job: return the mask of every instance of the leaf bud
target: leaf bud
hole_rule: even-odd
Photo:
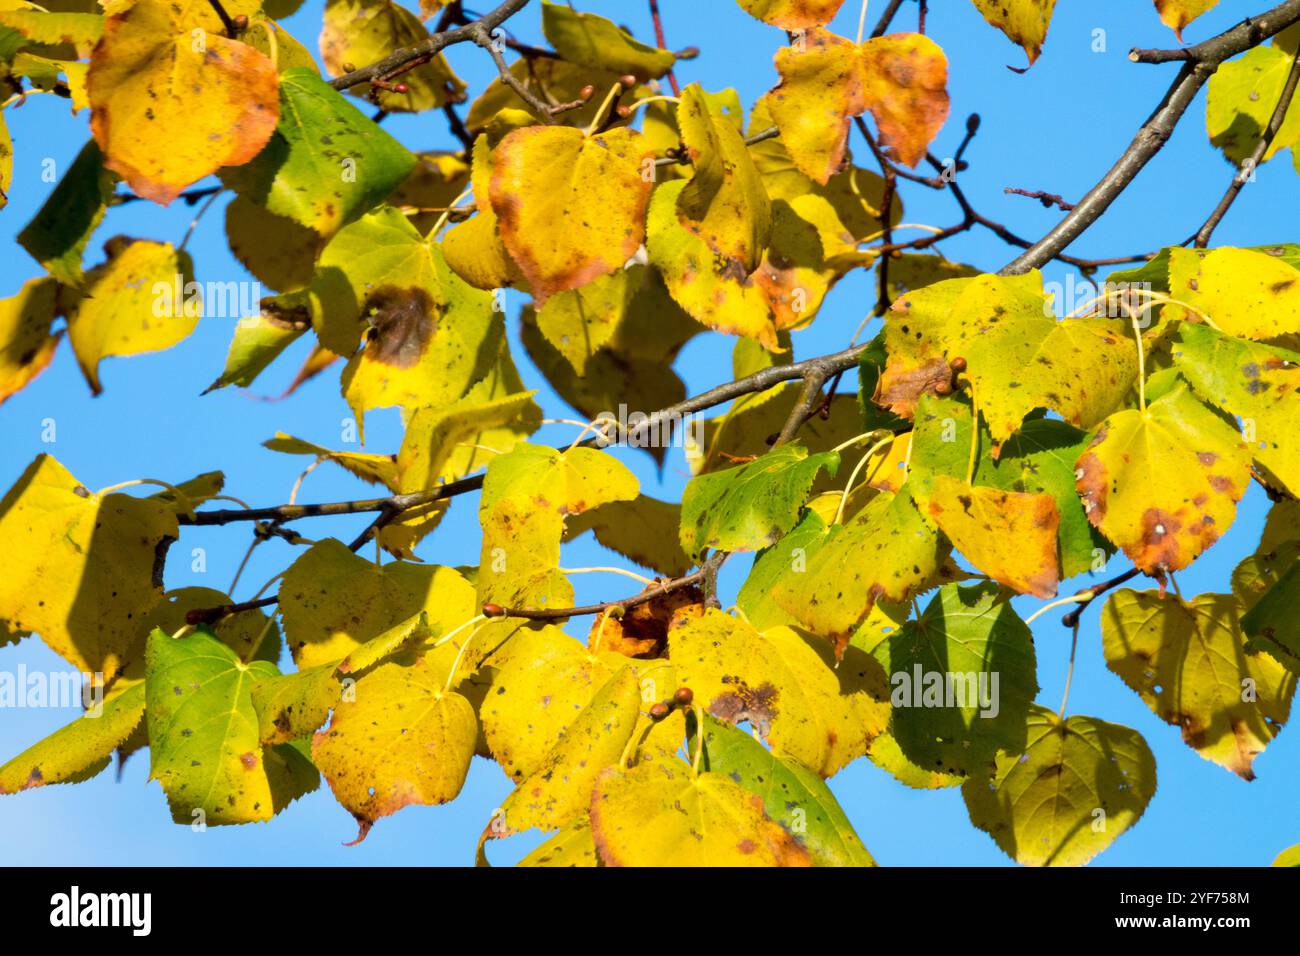
[[[661,702],[657,702],[649,709],[649,716],[651,720],[657,722],[661,721],[669,715],[671,711],[667,704]]]
[[[693,692],[689,687],[679,687],[673,695],[673,703],[679,707],[690,707],[693,702],[694,697]]]

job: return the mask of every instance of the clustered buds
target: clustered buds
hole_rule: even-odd
[[[657,722],[661,721],[667,717],[676,709],[689,709],[694,701],[693,691],[688,687],[679,687],[668,700],[655,703],[649,710],[648,714],[651,720]]]

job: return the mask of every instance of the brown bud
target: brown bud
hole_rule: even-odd
[[[203,622],[205,617],[204,611],[196,608],[186,612],[185,619],[186,624],[192,626],[197,625]]]
[[[690,707],[693,702],[693,691],[688,687],[681,687],[676,690],[673,697],[674,704],[679,707]]]
[[[662,702],[657,702],[649,709],[649,716],[651,720],[657,722],[662,720],[668,716],[671,712],[668,705]]]
[[[949,395],[953,390],[951,383],[946,381],[940,381],[934,385],[933,390],[934,394],[941,396]]]
[[[506,610],[501,605],[489,602],[483,605],[482,610],[484,616],[489,618],[506,617]]]
[[[616,108],[615,113],[621,118],[625,118],[631,114],[631,109],[625,105],[621,105]]]
[[[675,58],[683,60],[689,60],[697,58],[700,54],[699,48],[695,46],[689,46],[675,52]]]
[[[958,356],[950,360],[949,365],[954,372],[959,373],[966,371],[968,366],[967,361],[964,357]]]
[[[405,94],[409,92],[409,88],[407,84],[400,82],[395,84],[392,91],[399,94]]]
[[[584,101],[588,100],[595,94],[595,87],[589,84],[583,87],[579,92],[579,98]]]
[[[638,82],[636,76],[629,74],[625,74],[619,78],[619,81],[625,88],[630,89],[636,86]]]
[[[232,18],[232,22],[237,32],[241,32],[247,29],[249,24],[249,20],[247,16],[243,14],[238,14]]]

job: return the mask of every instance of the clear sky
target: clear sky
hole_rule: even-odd
[[[1023,76],[1024,53],[985,23],[968,0],[931,0],[927,31],[949,55],[952,116],[933,147],[941,158],[957,147],[970,111],[984,118],[960,181],[978,209],[1032,239],[1044,233],[1061,214],[1002,191],[1009,185],[1078,199],[1107,169],[1160,99],[1177,66],[1134,65],[1127,49],[1176,43],[1145,0],[1060,2],[1041,60]],[[338,392],[338,365],[283,402],[262,402],[234,388],[199,397],[222,367],[234,319],[203,319],[193,337],[165,353],[107,360],[100,369],[106,392],[93,400],[65,342],[43,376],[0,408],[0,489],[10,485],[37,453],[51,452],[91,489],[142,476],[178,481],[207,470],[223,469],[228,492],[257,504],[283,503],[306,460],[265,451],[260,443],[280,430],[335,448],[347,408]],[[147,755],[136,755],[117,781],[115,767],[85,785],[47,787],[0,799],[0,864],[468,864],[483,824],[510,789],[497,764],[476,758],[463,794],[449,807],[411,807],[379,822],[363,845],[345,849],[356,826],[324,786],[267,824],[192,830],[171,823],[161,787],[147,781]],[[1093,865],[1264,864],[1300,838],[1300,732],[1285,731],[1256,762],[1258,779],[1248,784],[1195,754],[1103,665],[1096,605],[1084,619],[1069,711],[1132,726],[1143,733],[1157,759],[1159,788],[1143,819]],[[1165,150],[1071,251],[1087,257],[1132,253],[1179,243],[1197,228],[1227,186],[1232,170],[1206,140],[1203,93]],[[883,865],[1009,864],[990,838],[970,826],[959,791],[911,791],[862,759],[830,781],[865,844]],[[677,75],[712,90],[735,86],[747,107],[776,82],[771,57],[785,36],[745,15],[731,0],[661,0],[669,47],[702,49]],[[20,109],[5,110],[17,156],[10,204],[0,215],[0,295],[11,295],[40,269],[12,240],[53,188],[39,177],[45,157],[66,169],[88,136],[87,116],[70,117],[66,101],[37,95]],[[1215,236],[1220,245],[1297,241],[1298,180],[1287,155],[1260,169]],[[249,541],[247,528],[187,529],[168,561],[166,585],[226,588]],[[874,301],[873,276],[860,273],[839,283],[811,328],[794,335],[797,358],[841,349]],[[1179,580],[1185,594],[1227,589],[1230,569],[1257,541],[1267,502],[1252,486],[1231,530]],[[103,240],[117,233],[178,242],[194,213],[181,202],[166,210],[141,201],[111,211],[87,255],[93,264]],[[476,498],[462,499],[420,551],[426,560],[452,565],[477,561]],[[200,223],[188,246],[201,282],[249,279],[224,245],[222,199]],[[1052,612],[1035,623],[1041,704],[1057,708],[1065,676],[1070,636]],[[693,394],[730,377],[730,338],[706,334],[689,343],[676,365]],[[0,711],[0,763],[76,716],[74,709]],[[616,451],[639,476],[645,492],[677,499],[687,477],[678,448],[660,476],[644,452]],[[986,231],[944,242],[946,256],[995,272],[1015,251]],[[454,148],[440,113],[390,119],[385,125],[412,149]],[[951,197],[912,186],[904,191],[907,221],[946,226],[960,219]],[[328,465],[308,476],[299,500],[333,501],[375,493]],[[235,598],[242,599],[293,560],[293,548],[274,541],[257,550]],[[589,0],[576,6],[612,17],[648,41],[653,36],[645,0]],[[1189,43],[1204,39],[1269,3],[1228,0],[1185,31]],[[67,667],[35,639],[0,650],[0,670]],[[527,362],[512,319],[524,297],[509,293],[514,353],[548,415],[571,413]],[[477,91],[495,74],[484,52],[462,45],[449,51],[454,68]],[[392,453],[401,441],[396,409],[370,413],[366,450]],[[301,341],[252,388],[256,395],[277,394],[288,382],[307,349]],[[578,603],[624,594],[627,581],[598,574],[575,577]],[[285,25],[315,53],[323,3],[310,0]],[[309,537],[355,535],[362,519],[315,519],[300,526]],[[612,556],[586,538],[566,551],[567,566],[609,563]],[[493,860],[510,863],[539,841],[527,834],[493,848]],[[520,39],[540,40],[538,3],[510,22]],[[750,562],[737,557],[723,571],[724,598],[738,589]],[[832,27],[852,37],[860,4],[849,0]],[[194,546],[207,549],[207,573],[193,574],[187,557]],[[535,441],[568,441],[573,429],[548,425]],[[897,29],[915,29],[917,5],[908,1],[896,21]],[[57,422],[57,443],[42,443],[42,421]],[[859,164],[871,168],[870,154],[854,135]],[[873,0],[867,19],[873,24],[885,0]],[[1062,595],[1086,585],[1082,579],[1062,583]],[[1018,599],[1023,616],[1041,602]],[[1054,265],[1047,278],[1064,281],[1065,271]]]

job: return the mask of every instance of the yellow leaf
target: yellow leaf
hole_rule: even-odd
[[[724,260],[728,271],[753,272],[763,255],[773,228],[771,204],[758,171],[739,131],[731,120],[715,111],[698,84],[691,84],[683,93],[677,112],[677,119],[694,174],[676,198],[682,224],[706,243],[713,252]]]
[[[1050,24],[1056,0],[974,0],[975,6],[991,25],[999,29],[1011,40],[1025,49],[1031,66],[1038,58]]]
[[[592,653],[558,628],[550,625],[541,627],[518,627],[487,656],[486,687],[479,714],[490,753],[516,784],[534,773],[542,766],[552,747],[614,673],[627,664],[627,658],[612,652]]]
[[[1288,716],[1296,678],[1267,652],[1247,653],[1239,619],[1240,605],[1232,595],[1202,594],[1187,602],[1173,595],[1120,589],[1109,599],[1102,615],[1103,648],[1108,667],[1125,681],[1163,721],[1180,728],[1184,741],[1202,756],[1249,780],[1254,778],[1253,760],[1280,731]]]
[[[640,764],[624,773],[610,767],[602,776],[593,795],[591,814],[592,829],[599,858],[606,866],[673,867],[708,866],[811,866],[807,850],[764,812],[762,798],[751,793],[721,774],[703,773],[696,776],[682,760]]]
[[[279,594],[286,639],[295,662],[302,668],[338,660],[362,644],[423,609],[428,611],[433,631],[442,635],[475,615],[474,590],[455,569],[397,561],[380,567],[352,553],[336,539],[325,539],[301,555],[285,573]]]
[[[1199,16],[1216,6],[1220,0],[1155,0],[1155,5],[1162,22],[1174,31],[1180,42],[1182,42],[1182,29]]]
[[[634,131],[617,129],[589,137],[571,128],[534,126],[513,131],[492,151],[489,199],[499,222],[501,239],[531,285],[536,305],[541,306],[549,296],[615,271],[637,252],[645,234],[645,213],[653,178],[645,173],[642,162],[653,154]]]
[[[221,21],[207,0],[139,0],[106,20],[103,37],[92,52],[88,81],[92,132],[105,156],[105,165],[121,175],[137,194],[166,206],[191,184],[223,166],[245,164],[263,148],[274,131],[279,115],[278,78],[272,62],[252,47],[225,37]],[[256,14],[257,4],[239,0],[225,5],[231,16]]]
[[[873,737],[884,731],[889,719],[888,688],[884,672],[866,653],[851,647],[837,666],[829,647],[792,628],[779,626],[760,633],[742,621],[715,609],[672,628],[669,637],[669,653],[679,683],[692,689],[698,702],[712,715],[732,723],[748,722],[778,753],[787,755],[826,778],[865,753]]]
[[[158,500],[111,494],[101,498],[84,487],[52,456],[39,455],[0,502],[0,553],[6,554],[7,571],[0,579],[0,619],[9,629],[36,632],[54,650],[79,670],[112,680],[139,637],[138,620],[156,605],[163,592],[153,579],[158,545],[179,535],[175,508]],[[61,587],[51,587],[49,582],[64,582]]]
[[[933,479],[928,497],[920,502],[922,509],[931,516],[956,547],[977,569],[1017,592],[1043,598],[1055,597],[1059,580],[1057,549],[1058,512],[1054,498],[1048,494],[1031,494],[970,485],[946,475],[938,475]]]
[[[192,282],[191,257],[166,243],[128,240],[126,245],[113,248],[108,261],[86,273],[86,289],[70,308],[68,319],[68,336],[80,367],[94,395],[103,391],[97,369],[104,357],[131,355],[167,349],[185,339],[195,329],[202,307],[185,288]]]
[[[878,125],[881,143],[902,163],[915,167],[948,115],[947,60],[939,46],[921,34],[893,34],[857,44],[817,27],[776,53],[776,66],[782,82],[768,94],[764,101],[796,166],[818,183],[825,184],[845,160],[850,119],[870,110]]]
[[[363,675],[354,686],[355,698],[338,700],[330,725],[314,735],[311,757],[328,781],[337,800],[361,822],[363,838],[370,824],[409,805],[435,805],[449,802],[461,791],[474,751],[478,725],[472,704],[461,694],[444,691],[444,678],[431,664],[419,659],[410,665],[388,662]]]
[[[0,301],[0,403],[22,389],[49,365],[57,345],[62,336],[62,331],[51,333],[50,329],[56,314],[58,284],[51,278],[41,278],[27,281],[15,296]]]
[[[390,0],[328,0],[325,7],[320,43],[321,58],[329,72],[336,76],[377,61],[399,49],[429,41],[428,31],[414,14]],[[437,108],[449,102],[461,102],[464,98],[465,85],[452,71],[441,53],[436,53],[430,61],[401,74],[399,81],[407,86],[407,92],[378,91],[378,105],[389,112],[417,112]],[[350,87],[348,93],[361,98],[368,98],[372,88],[369,82]]]
[[[1238,502],[1250,481],[1250,454],[1229,424],[1202,405],[1181,382],[1142,411],[1130,408],[1113,414],[1098,427],[1087,450],[1076,463],[1076,487],[1091,523],[1128,555],[1146,573],[1181,570],[1212,545],[1233,523]]]
[[[1169,283],[1171,296],[1206,314],[1216,328],[1230,335],[1259,340],[1300,332],[1300,271],[1280,258],[1254,250],[1223,248],[1210,251],[1174,248],[1170,250]],[[1166,306],[1164,318],[1197,318],[1179,305]]]
[[[624,666],[595,695],[590,702],[558,738],[537,767],[506,799],[480,838],[480,854],[485,840],[503,838],[529,829],[556,830],[575,819],[585,819],[591,800],[591,793],[601,772],[617,763],[637,726],[641,703],[641,685],[632,666]]]
[[[831,20],[843,4],[845,0],[738,0],[741,7],[752,16],[765,22],[789,31],[796,31],[823,25]]]

